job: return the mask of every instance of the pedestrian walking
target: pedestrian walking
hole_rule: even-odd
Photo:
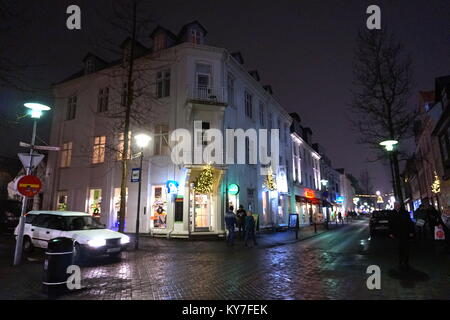
[[[426,239],[426,230],[427,226],[426,221],[426,212],[422,203],[414,213],[414,218],[416,221],[416,227],[418,239]]]
[[[396,240],[397,244],[398,252],[398,257],[399,267],[400,271],[408,271],[410,267],[409,263],[410,251],[410,242],[414,235],[414,224],[411,219],[409,213],[405,209],[401,207],[399,203],[395,203],[395,208],[391,214],[389,226],[390,231],[389,233],[391,238]]]
[[[256,224],[255,225],[255,220],[250,211],[248,211],[246,216],[245,219],[245,237],[244,244],[247,248],[248,244],[248,240],[251,239],[253,240],[254,245],[257,245],[255,232],[255,228]]]
[[[339,211],[338,214],[338,221],[341,223],[343,223],[342,213]]]
[[[241,204],[240,206],[239,204],[239,208],[236,213],[237,217],[237,225],[239,233],[239,237],[242,238],[243,236],[243,235],[245,224],[246,211]]]
[[[234,213],[234,207],[230,206],[228,211],[226,212],[225,217],[225,222],[226,228],[228,232],[227,241],[227,245],[229,246],[233,246],[234,244],[235,233],[236,217]]]

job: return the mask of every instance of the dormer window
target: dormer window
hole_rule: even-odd
[[[126,63],[130,60],[131,50],[130,46],[128,44],[124,49],[123,63],[125,64]]]
[[[159,33],[161,34],[156,35],[154,39],[155,52],[161,50],[165,48],[165,35],[163,33]]]
[[[201,33],[200,31],[195,29],[191,29],[191,33],[190,31],[191,37],[191,43],[196,44],[201,44]]]
[[[92,59],[88,59],[86,60],[85,69],[85,73],[88,74],[89,74],[95,71],[95,65],[93,60]]]

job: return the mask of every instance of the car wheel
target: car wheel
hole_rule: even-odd
[[[23,251],[26,253],[31,253],[33,251],[34,247],[31,240],[28,236],[25,236],[23,240]]]
[[[82,249],[80,245],[81,244],[76,243],[74,244],[73,255],[73,260],[74,264],[78,264],[84,261],[84,254]]]

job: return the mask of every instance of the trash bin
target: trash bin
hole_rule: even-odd
[[[59,238],[51,239],[48,243],[44,265],[43,287],[45,292],[49,295],[55,295],[63,293],[67,290],[67,280],[70,275],[66,273],[68,267],[73,264],[73,239],[60,237]]]

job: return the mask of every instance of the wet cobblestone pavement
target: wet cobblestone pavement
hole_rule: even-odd
[[[368,237],[367,221],[357,221],[352,224],[297,242],[292,241],[292,233],[286,232],[259,236],[259,246],[245,249],[240,241],[233,247],[227,247],[223,241],[191,241],[145,238],[141,239],[141,250],[124,252],[122,260],[97,259],[82,267],[82,285],[86,288],[59,298],[61,299],[194,299],[228,300],[233,299],[442,299],[450,299],[450,255],[435,252],[432,242],[416,245],[411,256],[414,270],[407,275],[399,274],[396,268],[395,249],[389,237],[380,236],[372,239]],[[14,286],[11,281],[19,272],[12,267],[1,265],[0,286],[0,298],[26,298],[39,299],[46,298],[39,292],[42,269],[42,262],[28,262],[19,267],[30,278],[26,287],[21,290],[23,279]],[[373,263],[381,267],[381,290],[368,290],[366,284],[367,277],[366,268]],[[1,286],[2,280],[9,285]],[[11,274],[4,275],[9,270]],[[284,241],[288,244],[280,245]]]

